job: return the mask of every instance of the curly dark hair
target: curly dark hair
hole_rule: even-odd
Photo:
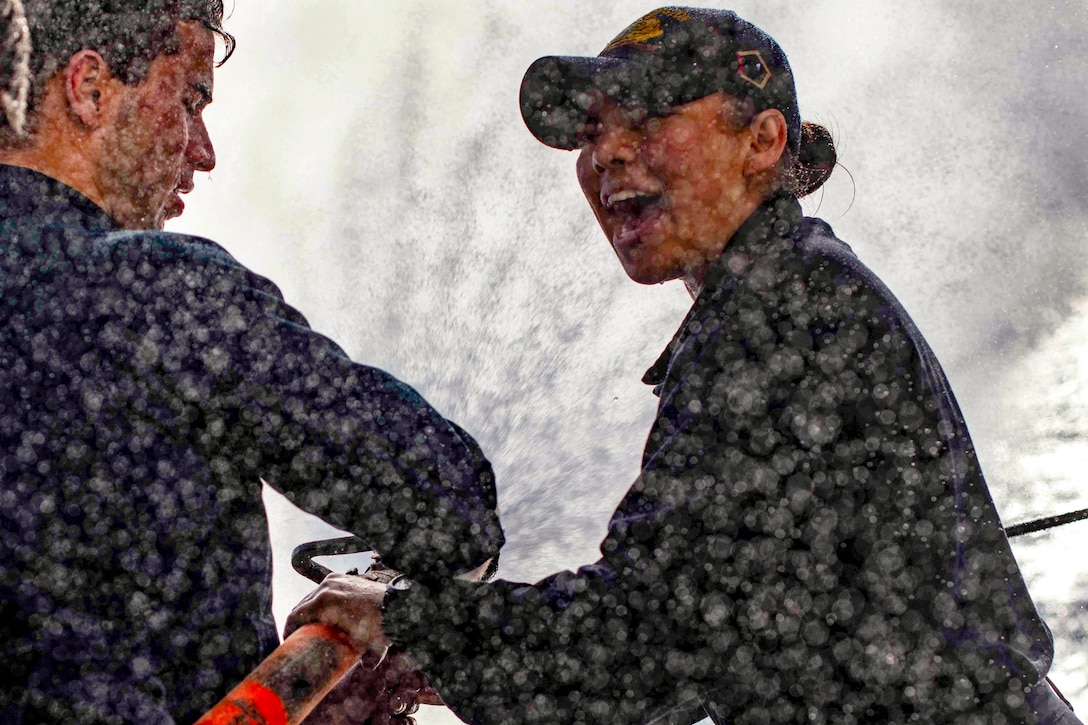
[[[225,49],[220,65],[230,57],[236,45],[234,37],[223,29],[224,4],[222,0],[23,0],[30,29],[30,41],[33,48],[30,58],[31,89],[26,109],[29,132],[33,133],[34,113],[48,79],[65,66],[70,58],[81,50],[87,49],[97,51],[109,66],[113,74],[126,84],[138,84],[146,78],[151,62],[160,55],[178,53],[180,48],[176,25],[182,20],[199,22],[221,39]],[[12,130],[0,122],[0,147],[11,142]]]

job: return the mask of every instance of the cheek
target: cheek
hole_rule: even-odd
[[[690,166],[692,156],[698,153],[702,142],[696,130],[681,120],[675,120],[660,133],[646,135],[641,146],[642,158],[648,166],[666,173],[675,173]]]
[[[689,152],[674,159],[675,163],[671,169],[678,195],[682,196],[686,204],[697,206],[708,211],[730,205],[742,195],[746,187],[745,180],[730,148],[721,148],[716,151],[712,148],[691,149]]]
[[[187,129],[187,121],[183,113],[171,112],[163,112],[158,115],[155,127],[157,145],[166,156],[179,156],[184,154],[188,136]]]
[[[187,143],[188,131],[188,118],[180,99],[168,90],[161,90],[159,94],[150,95],[141,105],[140,112],[150,136],[149,144],[158,155],[169,157],[183,154]]]
[[[709,209],[717,206],[727,196],[730,187],[728,174],[722,169],[712,165],[704,168],[698,173],[688,175],[684,187],[684,192],[689,202]]]

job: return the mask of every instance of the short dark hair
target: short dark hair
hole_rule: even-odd
[[[161,55],[180,51],[176,24],[182,20],[198,22],[221,39],[225,47],[224,57],[219,61],[220,65],[230,57],[236,45],[234,37],[223,29],[224,6],[222,0],[24,0],[32,45],[30,64],[32,86],[27,106],[28,120],[33,127],[34,112],[49,78],[65,67],[71,57],[83,49],[93,50],[101,55],[114,75],[126,84],[138,84],[146,78],[151,62]],[[5,140],[0,132],[0,147]]]

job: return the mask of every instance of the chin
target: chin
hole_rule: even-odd
[[[617,257],[626,273],[631,280],[640,284],[649,285],[659,284],[682,277],[683,270],[674,264],[669,264],[669,259],[663,258],[661,254],[642,255],[636,252],[631,255],[625,255],[617,252]]]
[[[180,217],[183,213],[185,208],[183,203],[179,198],[173,197],[167,201],[159,211],[156,217],[157,221],[156,228],[160,230],[164,228],[166,221]]]
[[[650,285],[661,284],[679,278],[680,274],[673,270],[666,270],[655,267],[651,265],[640,264],[635,262],[621,262],[625,272],[632,281],[645,285]]]

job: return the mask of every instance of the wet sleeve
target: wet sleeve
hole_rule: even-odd
[[[80,672],[70,672],[58,667],[34,687],[23,691],[16,687],[0,692],[0,716],[4,716],[4,722],[25,723],[78,723],[82,725],[115,725],[119,723],[145,723],[157,725],[176,725],[177,721],[167,710],[161,690],[135,683],[130,673],[107,672],[85,668]]]
[[[422,579],[442,579],[477,566],[496,554],[504,538],[495,512],[496,499],[492,468],[473,439],[430,406],[415,390],[381,370],[352,362],[335,343],[312,330],[300,313],[286,304],[275,285],[245,269],[216,244],[195,238],[143,234],[135,238],[122,235],[112,252],[113,278],[103,287],[115,296],[97,304],[131,306],[130,310],[109,310],[113,336],[130,344],[111,346],[131,356],[127,362],[165,428],[188,436],[228,491],[258,487],[262,478],[304,509],[359,536],[383,555],[387,565]],[[118,272],[127,278],[116,285]]]

